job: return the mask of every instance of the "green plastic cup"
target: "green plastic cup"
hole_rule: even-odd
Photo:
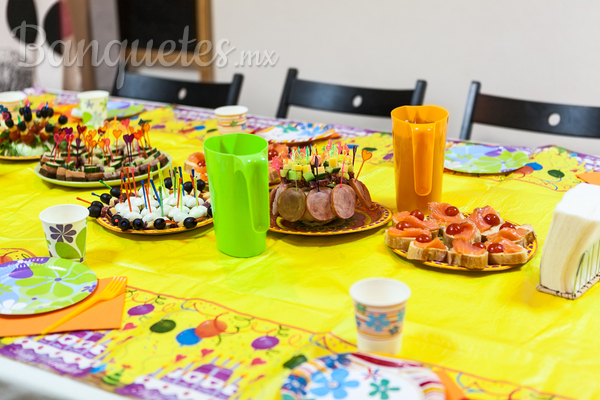
[[[217,246],[220,251],[234,257],[251,257],[262,253],[266,247],[266,233],[270,225],[268,197],[268,142],[262,137],[244,133],[236,133],[227,135],[211,137],[205,140],[204,147]]]

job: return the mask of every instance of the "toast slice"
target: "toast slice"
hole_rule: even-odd
[[[401,237],[395,236],[388,234],[386,229],[385,241],[386,245],[391,248],[394,249],[407,251],[410,245],[415,239],[415,237]]]
[[[488,254],[487,250],[483,255],[476,255],[460,254],[456,252],[456,250],[452,249],[448,251],[448,263],[451,264],[461,266],[471,270],[483,270],[488,264]]]
[[[421,261],[436,261],[443,262],[447,258],[448,250],[441,249],[437,248],[423,248],[416,246],[414,241],[411,241],[408,248],[407,254],[407,258],[412,260]]]
[[[447,227],[443,228],[443,243],[449,248],[453,246],[453,241],[459,239],[464,240],[471,244],[481,242],[481,233],[473,223],[468,221],[458,225],[464,226],[468,226],[472,230],[473,234],[467,241],[462,233],[460,233],[457,235],[451,235],[447,234],[446,229]]]
[[[489,253],[489,263],[493,265],[502,264],[511,265],[515,265],[522,264],[526,263],[528,258],[526,249],[523,249],[523,251],[516,253]]]

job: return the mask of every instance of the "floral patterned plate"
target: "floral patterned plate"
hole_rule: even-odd
[[[87,298],[95,290],[97,283],[96,274],[86,266],[78,262],[60,258],[38,257],[9,262],[0,265],[0,314],[22,315],[43,313],[60,309],[73,305]]]
[[[365,400],[371,399],[376,400],[384,399],[395,400],[446,400],[444,385],[436,374],[421,364],[400,359],[364,353],[346,353],[332,356],[322,357],[305,362],[294,368],[284,383],[280,390],[282,400],[358,399]]]
[[[307,123],[286,123],[261,130],[255,133],[255,134],[264,138],[271,143],[277,143],[294,144],[307,143],[319,140],[328,139],[333,139],[341,136],[335,131],[331,125]]]
[[[378,203],[372,203],[375,207],[371,210],[361,207],[356,209],[353,217],[346,220],[341,219],[337,219],[323,226],[315,227],[311,227],[299,222],[290,222],[285,220],[279,216],[275,219],[272,215],[269,231],[297,235],[317,236],[334,235],[338,235],[350,233],[360,232],[376,228],[386,224],[392,219],[392,213],[390,209]]]
[[[530,155],[521,149],[501,146],[465,143],[460,145],[454,146],[446,150],[444,168],[459,172],[475,174],[491,174],[504,173],[516,170],[526,165],[529,161]]]

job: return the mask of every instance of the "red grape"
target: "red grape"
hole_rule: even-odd
[[[432,241],[432,240],[431,236],[423,234],[416,237],[416,241],[420,243],[428,243]]]
[[[409,214],[417,218],[422,221],[424,220],[424,216],[423,212],[417,209],[415,209]]]
[[[450,235],[454,235],[458,234],[462,232],[462,227],[458,224],[450,224],[446,229],[446,234]]]
[[[495,214],[490,213],[490,214],[485,215],[483,218],[486,223],[492,226],[496,226],[500,224],[500,218]]]
[[[504,251],[503,245],[499,243],[493,243],[488,246],[488,252],[491,253],[503,253]]]
[[[460,211],[459,211],[457,207],[451,206],[450,206],[446,208],[445,213],[448,216],[454,216],[458,215]]]
[[[272,157],[278,156],[278,152],[275,150],[269,150],[268,153],[268,159],[271,160],[274,158]]]

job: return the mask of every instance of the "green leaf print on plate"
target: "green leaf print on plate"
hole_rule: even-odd
[[[509,170],[517,169],[526,164],[529,158],[525,153],[519,152],[512,153],[505,150],[497,157],[490,157],[484,156],[472,161],[469,163],[482,173],[496,173],[504,169]]]

